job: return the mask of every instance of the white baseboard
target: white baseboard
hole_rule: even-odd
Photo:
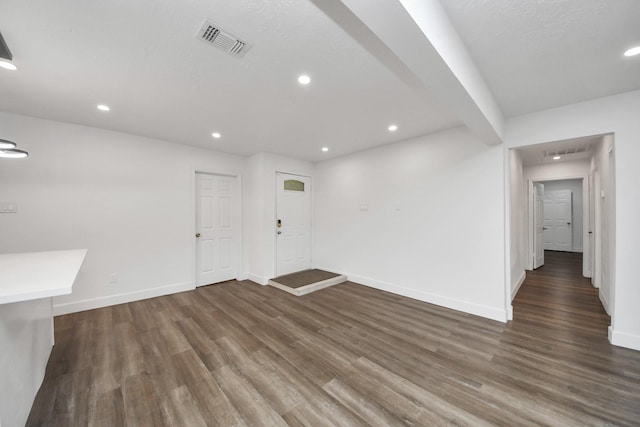
[[[618,346],[640,351],[640,335],[627,333],[613,330],[610,325],[609,330],[609,340],[611,344]]]
[[[262,285],[267,285],[269,281],[269,279],[250,273],[249,273],[247,274],[246,275],[248,280],[249,280]]]
[[[517,293],[525,280],[526,276],[526,271],[523,270],[521,275],[514,285],[512,285],[511,294],[511,300],[512,302]]]
[[[513,306],[511,305],[510,304],[507,310],[507,319],[508,321],[512,321],[513,319]]]
[[[190,282],[183,282],[185,283],[174,284],[147,289],[131,292],[77,301],[53,305],[53,314],[54,316],[72,313],[99,308],[114,305],[136,301],[176,293],[195,289],[194,283]]]
[[[607,314],[611,316],[611,314],[609,308],[609,302],[603,292],[601,288],[599,288],[598,296],[603,306],[603,307]]]
[[[237,276],[236,280],[238,281],[242,281],[247,280],[249,279],[249,275],[246,273],[245,273]]]
[[[421,301],[437,305],[475,315],[502,322],[506,322],[508,317],[508,312],[504,309],[486,306],[439,295],[408,288],[357,275],[347,274],[348,280],[357,283],[374,288],[386,291]]]

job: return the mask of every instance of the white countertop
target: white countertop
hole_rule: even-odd
[[[87,249],[68,250],[9,254],[0,254],[0,304],[10,303],[68,294],[72,293],[72,287],[81,266],[87,253]]]

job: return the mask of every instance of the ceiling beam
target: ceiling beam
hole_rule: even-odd
[[[452,115],[460,120],[476,135],[488,144],[501,144],[503,139],[503,115],[477,68],[438,0],[389,0],[381,1],[359,0],[311,0],[319,8],[340,26],[400,79],[419,95],[430,101],[434,100]]]

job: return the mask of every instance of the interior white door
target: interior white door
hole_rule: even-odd
[[[534,203],[533,216],[534,230],[533,249],[534,259],[533,268],[535,269],[544,265],[544,185],[541,183],[533,183],[534,197],[533,199]]]
[[[238,275],[240,260],[239,232],[240,214],[237,181],[236,177],[196,173],[196,286],[201,286],[228,280],[235,279]]]
[[[545,194],[544,213],[545,220],[544,223],[545,231],[544,248],[547,250],[564,251],[572,251],[572,194],[571,190],[558,190]]]
[[[277,192],[276,201],[276,258],[276,274],[279,276],[311,268],[311,178],[307,177],[282,173],[276,173]]]

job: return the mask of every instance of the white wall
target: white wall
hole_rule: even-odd
[[[507,123],[505,133],[505,141],[508,147],[518,147],[584,136],[614,133],[615,141],[615,171],[614,175],[615,199],[615,235],[613,240],[615,259],[612,271],[614,286],[612,290],[612,324],[610,330],[610,339],[613,344],[640,350],[640,313],[637,309],[640,299],[640,289],[636,265],[640,248],[640,193],[637,189],[637,184],[640,180],[640,169],[637,164],[640,154],[640,121],[637,116],[640,109],[640,90],[622,94],[512,118]]]
[[[523,176],[522,154],[516,150],[508,150],[510,160],[509,165],[510,221],[510,263],[511,269],[510,280],[510,300],[514,298],[526,276],[525,270],[526,264],[528,235],[527,220],[527,182]]]
[[[528,165],[523,168],[523,173],[526,181],[527,179],[538,180],[544,181],[549,180],[560,180],[579,177],[588,176],[590,169],[590,164],[589,160],[582,160],[580,161],[574,161],[547,163],[536,165]]]
[[[17,160],[0,159],[0,200],[17,202],[17,214],[0,214],[0,253],[24,252],[79,248],[88,248],[89,252],[71,295],[54,298],[55,313],[69,312],[190,289],[194,287],[195,259],[194,229],[195,225],[194,170],[242,176],[245,159],[202,149],[115,132],[15,115],[0,113],[1,137],[15,141],[31,154],[27,159]],[[110,273],[118,273],[118,284],[108,284]]]
[[[596,194],[595,207],[601,211],[593,220],[599,222],[598,226],[594,228],[595,233],[596,253],[601,261],[596,264],[594,281],[599,289],[599,296],[606,311],[611,315],[614,308],[611,303],[614,290],[615,271],[613,262],[615,251],[615,215],[615,187],[613,179],[613,159],[615,152],[613,148],[614,139],[613,135],[607,135],[603,141],[597,145],[592,164],[592,173],[598,173],[600,178],[600,194]]]
[[[489,147],[462,128],[444,132],[382,147],[319,163],[316,167],[315,203],[316,231],[316,265],[321,268],[347,274],[350,280],[403,295],[506,322],[504,264],[505,260],[504,229],[504,151],[502,146]]]
[[[571,221],[572,231],[572,252],[583,252],[583,212],[584,208],[583,203],[583,191],[582,180],[574,179],[568,180],[561,180],[543,181],[545,194],[550,194],[557,191],[567,190],[571,191],[572,197],[572,217]]]
[[[249,230],[248,247],[250,258],[249,278],[258,283],[267,284],[268,280],[276,276],[276,172],[281,172],[312,177],[312,198],[315,190],[314,181],[315,166],[311,163],[282,156],[265,153],[253,155],[248,161],[247,173],[249,185],[247,191],[251,194],[248,206],[249,210],[247,228]]]

